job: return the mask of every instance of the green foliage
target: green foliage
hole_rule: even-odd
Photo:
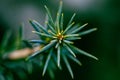
[[[76,14],[74,13],[67,25],[64,25],[64,15],[62,12],[62,5],[63,5],[62,1],[60,1],[60,5],[57,13],[55,21],[53,19],[49,9],[45,6],[46,11],[47,11],[45,23],[45,26],[43,26],[36,21],[35,20],[31,20],[29,21],[32,26],[35,30],[36,31],[31,31],[36,34],[41,38],[38,40],[23,40],[23,28],[21,27],[25,26],[22,24],[19,29],[17,37],[16,37],[11,46],[7,46],[10,44],[9,40],[11,39],[12,33],[9,31],[8,30],[4,37],[0,46],[0,80],[13,80],[17,79],[24,80],[29,79],[27,75],[28,75],[32,74],[35,69],[33,68],[36,66],[32,65],[35,63],[43,70],[42,75],[43,77],[45,74],[47,70],[48,72],[48,73],[53,80],[54,76],[54,73],[58,67],[61,71],[62,69],[61,61],[63,61],[65,64],[72,78],[74,78],[74,75],[68,59],[70,59],[76,63],[80,66],[83,64],[77,58],[76,54],[81,54],[92,58],[96,60],[99,60],[96,57],[78,48],[74,45],[74,41],[76,40],[80,40],[82,35],[85,35],[94,31],[98,29],[95,28],[83,31],[81,31],[86,25],[87,27],[87,23],[83,25],[75,24],[75,22],[73,21]],[[19,54],[23,54],[21,53],[18,54],[19,50],[25,50],[23,44],[30,50],[32,50],[33,55],[32,53],[30,56],[19,56]],[[36,47],[38,47],[42,46],[43,47],[36,51],[34,51],[34,45],[38,44],[40,45]],[[12,55],[14,51],[18,51],[17,54],[18,56],[16,57],[10,57],[11,53]],[[8,60],[11,58],[12,59],[17,59],[18,57],[18,60]],[[28,57],[25,59],[28,61],[25,61],[24,57]],[[34,58],[35,57],[37,58]]]
[[[67,57],[69,58],[78,64],[81,65],[81,63],[76,57],[76,55],[77,53],[82,54],[86,56],[90,57],[96,60],[98,60],[98,58],[76,47],[75,46],[73,41],[76,40],[81,39],[81,36],[84,35],[85,35],[94,31],[96,31],[96,28],[91,29],[81,32],[80,31],[88,24],[85,24],[81,26],[77,24],[78,25],[74,25],[75,23],[73,20],[76,14],[74,13],[67,25],[65,25],[63,24],[63,20],[64,16],[62,12],[62,5],[63,5],[62,1],[60,1],[60,5],[56,16],[56,20],[54,21],[51,14],[49,9],[48,9],[46,5],[45,8],[47,12],[47,18],[45,22],[45,27],[40,24],[36,21],[34,20],[30,20],[30,24],[32,25],[35,30],[36,31],[31,31],[39,36],[40,36],[40,40],[32,40],[28,41],[35,44],[38,43],[44,46],[39,50],[37,51],[33,54],[29,56],[26,60],[30,60],[41,55],[44,55],[46,59],[45,64],[43,70],[43,75],[42,73],[43,77],[47,69],[52,70],[55,68],[51,66],[47,66],[53,64],[51,65],[57,64],[58,68],[62,69],[61,66],[61,58],[65,63],[67,68],[70,73],[71,77],[74,78],[72,70],[68,61]]]
[[[24,41],[22,41],[23,31],[22,29],[23,25],[21,25],[19,29],[19,33],[18,33],[17,37],[14,37],[16,38],[11,40],[13,40],[12,43],[10,41],[13,36],[12,37],[12,33],[11,31],[7,31],[4,36],[1,43],[0,48],[0,80],[27,80],[29,74],[30,75],[32,72],[33,68],[32,66],[33,62],[27,62],[23,59],[22,58],[15,60],[11,60],[13,59],[9,57],[11,53],[12,55],[14,51],[20,51],[18,50],[23,49],[23,47],[22,43],[24,42],[24,44],[28,47],[30,47],[26,44],[28,43]],[[21,52],[20,54],[22,54]],[[34,61],[35,63],[35,60]]]

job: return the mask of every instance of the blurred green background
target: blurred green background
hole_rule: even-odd
[[[63,11],[65,15],[65,19],[64,22],[66,25],[73,13],[76,13],[77,15],[75,18],[75,22],[78,23],[84,24],[85,23],[89,23],[89,24],[85,29],[96,27],[99,29],[95,32],[85,36],[80,40],[74,43],[78,46],[78,47],[94,55],[99,58],[99,61],[96,61],[82,55],[78,57],[84,65],[80,67],[77,65],[71,65],[75,76],[75,80],[120,80],[120,1],[118,0],[63,0]],[[29,39],[36,38],[38,37],[31,33],[33,29],[29,23],[28,22],[29,19],[34,19],[42,24],[44,23],[45,16],[45,12],[44,5],[47,5],[51,11],[53,16],[55,17],[57,9],[58,9],[59,0],[0,0],[0,42],[6,30],[11,30],[13,34],[12,38],[18,34],[18,31],[20,23],[24,22],[25,25],[24,30],[24,39]],[[61,71],[57,70],[55,74],[55,80],[71,80],[71,78],[68,72],[64,66],[63,65],[64,69]],[[28,79],[31,80],[41,80],[39,76],[41,76],[41,72],[37,71],[32,74],[33,75],[28,75]],[[47,76],[46,74],[44,79],[43,77],[43,80],[51,80]],[[71,64],[75,64],[72,61]],[[29,76],[33,76],[31,77],[29,79]]]

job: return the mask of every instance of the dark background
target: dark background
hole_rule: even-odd
[[[76,46],[88,52],[89,52],[99,58],[99,62],[85,56],[78,56],[79,60],[84,64],[80,67],[71,62],[73,71],[74,72],[75,80],[120,80],[120,1],[118,0],[99,0],[101,1],[93,0],[63,0],[64,5],[63,10],[65,17],[64,23],[66,24],[69,20],[73,13],[76,13],[77,15],[75,18],[75,22],[78,23],[84,24],[85,23],[89,23],[89,25],[84,29],[89,29],[95,27],[99,28],[98,29],[97,31],[85,36],[83,36],[82,40],[75,42]],[[31,32],[33,29],[29,23],[28,22],[29,19],[34,19],[42,24],[44,23],[45,16],[45,12],[44,5],[47,5],[51,11],[53,16],[55,17],[59,2],[59,0],[0,0],[0,39],[1,39],[5,31],[10,30],[12,31],[13,35],[17,35],[18,29],[18,27],[23,21],[25,25],[24,30],[24,38],[27,39],[37,38],[37,36],[33,35]],[[62,71],[56,71],[55,75],[55,80],[70,80],[71,78],[65,67]],[[39,74],[38,76],[39,72],[33,74],[31,79],[37,76],[36,80],[38,80],[40,75]],[[45,79],[49,80],[46,74],[45,78],[46,77]]]

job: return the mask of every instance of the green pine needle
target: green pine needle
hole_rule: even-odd
[[[83,25],[78,28],[77,28],[71,32],[72,34],[77,32],[84,28],[87,24],[88,26],[88,23],[87,23]]]
[[[36,21],[34,20],[29,22],[33,25],[32,26],[36,27],[36,30],[38,28],[45,33],[48,34],[48,31],[41,25]],[[38,29],[37,31],[39,31]]]
[[[81,66],[82,64],[79,60],[71,55],[67,54],[68,57],[79,65]]]
[[[28,60],[41,53],[47,50],[53,46],[56,42],[56,40],[51,41],[48,45],[45,46],[41,49],[30,56],[25,60]]]
[[[63,59],[68,69],[68,71],[69,71],[72,78],[73,80],[74,77],[73,72],[67,59],[65,55],[62,54]]]
[[[73,49],[79,53],[87,56],[92,58],[96,60],[98,60],[98,58],[82,50],[74,46],[70,45],[72,49]]]
[[[53,50],[51,48],[50,54],[49,54],[45,63],[45,64],[42,75],[44,76],[45,73],[48,66],[48,64],[50,60],[51,56],[53,52]]]
[[[79,33],[80,36],[85,35],[97,30],[97,28],[92,28],[94,29],[90,29]]]
[[[69,22],[68,25],[69,26],[72,22],[76,14],[77,13],[74,13]]]
[[[63,44],[68,51],[75,57],[76,57],[75,53],[69,48],[70,47],[65,44]]]
[[[57,51],[57,62],[59,68],[60,65],[60,46],[58,46]]]

